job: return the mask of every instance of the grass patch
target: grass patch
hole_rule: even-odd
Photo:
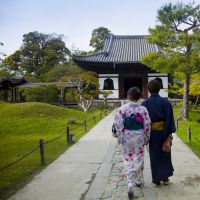
[[[45,145],[45,156],[46,164],[50,163],[54,160],[69,147],[66,141],[66,130],[68,119],[75,119],[75,123],[73,125],[69,125],[70,128],[81,127],[70,131],[75,134],[75,140],[78,141],[85,133],[83,126],[83,121],[87,120],[87,131],[94,126],[93,116],[96,115],[96,124],[100,119],[100,112],[104,112],[101,110],[96,108],[87,113],[78,110],[55,106],[43,103],[23,103],[9,104],[0,102],[0,138],[1,136],[0,145],[0,168],[1,168],[17,160],[39,145],[39,139],[43,139],[47,142],[61,135],[60,138]],[[5,199],[18,189],[38,171],[46,166],[41,166],[40,162],[39,149],[36,150],[36,151],[18,163],[5,169],[0,172],[0,199]]]
[[[196,111],[192,110],[194,111],[190,111],[189,115],[190,117],[190,121],[187,122],[182,120],[180,121],[179,122],[178,130],[176,133],[191,150],[200,158],[200,111]],[[192,138],[190,143],[188,140],[187,131],[187,127],[190,126],[191,130],[191,132]],[[178,109],[174,109],[175,118],[177,118],[178,114],[179,114],[179,110]]]

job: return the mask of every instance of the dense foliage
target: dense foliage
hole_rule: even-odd
[[[22,87],[21,86],[20,91],[25,101],[32,102],[43,102],[54,103],[58,103],[59,101],[58,95],[59,91],[56,85],[54,84],[51,84],[47,85],[42,85],[34,87]]]
[[[104,41],[106,34],[112,33],[111,32],[111,31],[104,27],[100,27],[95,29],[92,31],[92,36],[90,40],[90,46],[92,46],[93,47],[95,52],[100,51],[98,50],[102,50],[104,42]]]
[[[66,47],[64,42],[62,40],[63,36],[55,34],[47,34],[36,32],[30,32],[23,35],[23,43],[20,49],[15,52],[4,60],[4,65],[8,66],[11,71],[23,75],[31,75],[39,78],[60,63],[66,63],[70,54],[70,50]]]

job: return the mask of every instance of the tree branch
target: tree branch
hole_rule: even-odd
[[[200,25],[200,24],[197,24],[197,20],[195,20],[193,24],[194,25],[192,25],[189,27],[185,29],[184,30],[185,34],[186,33],[194,28],[199,27]]]
[[[172,29],[176,28],[174,29],[178,32],[184,32],[180,29],[178,29],[178,27],[181,23],[179,21],[177,25],[174,20],[173,22],[174,26],[171,26]]]
[[[191,26],[193,25],[195,21],[190,20],[192,19],[187,19],[192,23],[187,22],[189,21],[184,20],[183,23],[184,23]]]

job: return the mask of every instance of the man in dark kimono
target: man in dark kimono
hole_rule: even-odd
[[[149,147],[150,159],[152,175],[152,179],[154,184],[159,185],[162,180],[164,184],[168,184],[169,180],[168,178],[173,175],[173,171],[174,171],[171,159],[171,152],[163,152],[163,145],[175,131],[175,126],[172,107],[168,99],[163,98],[158,95],[159,91],[161,87],[161,82],[155,79],[150,81],[148,85],[148,89],[151,95],[147,100],[143,101],[142,105],[146,107],[149,113],[150,118],[152,123],[152,128],[150,136]]]

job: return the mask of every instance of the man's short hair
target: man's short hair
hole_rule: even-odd
[[[148,89],[151,94],[154,93],[158,93],[160,89],[160,84],[157,80],[153,79],[155,80],[151,80],[148,84]]]
[[[160,77],[156,77],[155,80],[157,80],[160,84],[161,88],[160,86],[160,89],[163,89],[163,82],[161,78]]]

